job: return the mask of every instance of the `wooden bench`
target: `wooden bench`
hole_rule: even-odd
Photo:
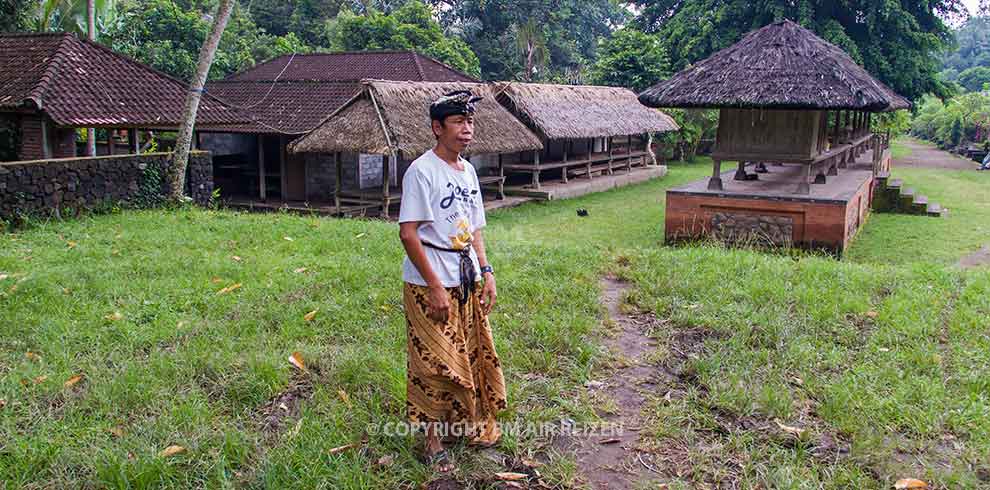
[[[501,200],[505,198],[504,191],[504,185],[505,179],[504,175],[495,175],[493,176],[478,176],[479,183],[483,190],[491,190],[496,192],[496,199]]]

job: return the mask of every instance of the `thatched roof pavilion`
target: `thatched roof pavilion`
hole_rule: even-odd
[[[658,132],[675,131],[680,128],[668,115],[640,104],[635,93],[625,88],[601,86],[583,86],[506,82],[496,83],[495,91],[499,101],[545,140],[575,138],[594,138]]]
[[[675,131],[680,128],[672,118],[660,111],[643,106],[632,91],[619,87],[500,82],[494,84],[497,100],[539,136],[545,145],[544,151],[531,161],[510,163],[505,166],[511,171],[530,173],[532,177],[532,187],[539,190],[541,172],[559,169],[562,181],[568,183],[568,174],[586,176],[590,179],[595,173],[612,174],[615,167],[625,167],[627,171],[631,171],[635,161],[645,165],[657,161],[650,148],[653,133]],[[619,149],[618,159],[614,149]]]
[[[745,36],[737,43],[720,51],[641,93],[638,100],[651,107],[738,108],[844,110],[886,111],[910,108],[910,103],[873,77],[842,50],[792,21],[786,20],[768,25]]]
[[[505,153],[543,149],[539,138],[496,102],[489,85],[478,83],[456,82],[404,82],[373,80],[365,80],[361,91],[331,115],[313,131],[290,144],[289,151],[293,153],[324,153],[347,152],[401,156],[406,159],[413,159],[436,144],[429,120],[429,104],[444,93],[456,90],[469,90],[485,98],[478,105],[478,111],[475,117],[475,136],[468,150],[472,154]]]
[[[796,194],[810,194],[810,174],[816,169],[814,184],[827,184],[827,175],[834,175],[867,150],[878,146],[870,129],[871,113],[910,108],[910,103],[856,64],[845,52],[792,21],[783,20],[747,34],[742,40],[641,93],[638,99],[645,105],[655,107],[720,108],[719,127],[713,154],[713,173],[708,186],[710,190],[722,190],[721,161],[736,161],[739,165],[733,180],[758,180],[757,174],[748,174],[745,168],[748,163],[756,163],[757,172],[768,172],[763,162],[804,164]]]

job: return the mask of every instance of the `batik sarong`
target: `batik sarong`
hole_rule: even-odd
[[[415,424],[440,423],[441,435],[464,435],[474,444],[490,445],[498,441],[501,433],[496,421],[497,412],[506,407],[506,393],[502,370],[495,350],[490,324],[480,305],[482,287],[476,287],[465,304],[460,304],[457,298],[460,288],[447,288],[450,308],[446,322],[436,322],[428,316],[429,292],[427,287],[405,283],[404,296],[408,345],[407,404],[409,421]]]

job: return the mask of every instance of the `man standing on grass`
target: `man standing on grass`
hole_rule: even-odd
[[[404,296],[408,344],[407,407],[410,423],[426,425],[425,457],[440,472],[450,471],[452,466],[441,440],[441,435],[464,435],[473,444],[488,446],[496,443],[501,435],[495,415],[507,405],[504,381],[487,317],[496,301],[495,277],[486,257],[482,231],[486,221],[479,181],[473,165],[460,156],[473,138],[475,104],[481,99],[466,91],[455,91],[438,98],[430,107],[431,127],[437,141],[436,146],[415,160],[404,175],[399,219],[401,240],[407,256],[403,264]]]

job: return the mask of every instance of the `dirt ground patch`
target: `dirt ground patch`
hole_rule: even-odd
[[[984,266],[990,265],[990,245],[986,245],[979,250],[963,257],[958,263],[959,266],[965,269],[969,269]]]
[[[908,138],[905,138],[898,142],[912,151],[908,156],[895,159],[893,163],[894,168],[901,167],[932,168],[958,170],[974,170],[978,167],[975,161],[965,159],[957,155],[924,144]]]

